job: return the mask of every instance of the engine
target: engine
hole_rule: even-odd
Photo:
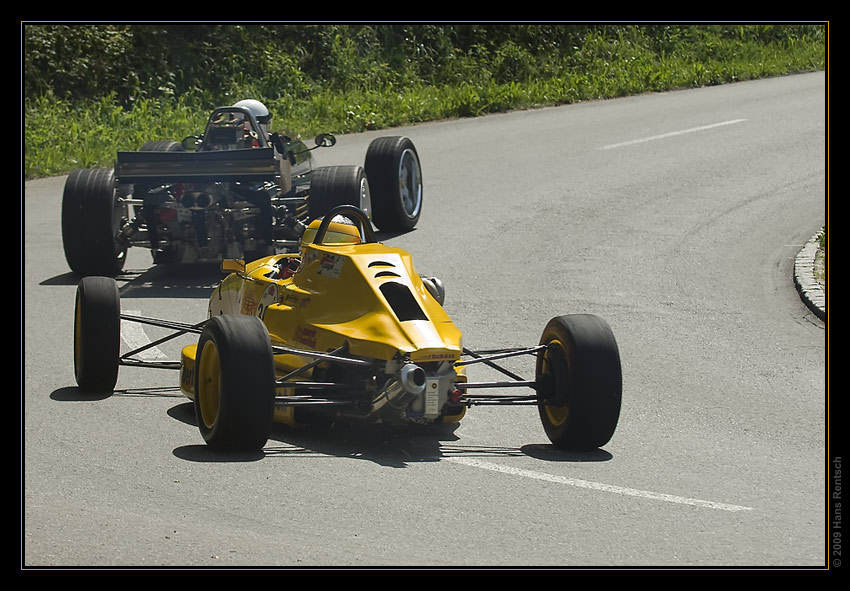
[[[274,253],[272,230],[272,211],[269,195],[265,187],[246,187],[236,183],[218,183],[199,185],[178,183],[157,188],[144,194],[143,214],[154,259],[157,263],[187,263],[220,261],[224,258],[244,258],[249,260]]]
[[[455,386],[457,375],[451,363],[444,363],[422,365],[404,362],[393,374],[372,402],[372,413],[387,422],[420,423],[432,422],[451,408],[453,413],[460,412],[460,407],[455,408],[459,394]]]

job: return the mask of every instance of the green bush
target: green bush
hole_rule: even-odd
[[[475,116],[514,109],[722,83],[825,68],[826,26],[821,24],[742,25],[430,24],[26,24],[23,31],[25,140],[25,178],[64,173],[73,168],[111,165],[116,150],[134,150],[148,140],[181,138],[201,131],[210,109],[250,97],[264,101],[273,113],[275,129],[306,137],[320,132],[349,133],[448,118]]]

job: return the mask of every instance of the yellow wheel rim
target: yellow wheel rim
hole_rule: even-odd
[[[201,354],[199,366],[197,397],[202,421],[205,427],[210,429],[215,425],[218,415],[220,400],[220,358],[216,346],[211,340],[204,344]]]
[[[558,406],[544,406],[546,416],[551,425],[558,427],[563,425],[567,420],[569,413],[569,403]],[[554,366],[550,359],[551,351],[552,348],[558,348],[563,356],[566,360],[566,351],[562,342],[556,339],[549,342],[549,349],[544,353],[543,360],[543,374],[547,375],[558,371]],[[552,380],[564,380],[567,376],[561,376],[555,375]]]
[[[549,421],[553,426],[561,426],[566,422],[569,412],[569,407],[565,405],[563,406],[548,406],[544,407]]]

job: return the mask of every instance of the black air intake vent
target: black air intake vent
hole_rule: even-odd
[[[380,289],[390,306],[400,321],[423,320],[427,320],[427,317],[419,305],[414,296],[406,285],[395,282],[389,281],[380,286]]]

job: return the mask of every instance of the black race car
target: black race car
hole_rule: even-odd
[[[405,137],[379,137],[367,149],[364,165],[312,167],[311,149],[299,140],[268,131],[271,114],[260,101],[248,100],[213,110],[202,136],[190,136],[182,141],[149,141],[136,152],[118,152],[114,169],[81,169],[72,171],[65,184],[62,206],[62,230],[65,255],[71,270],[80,275],[117,275],[123,268],[129,246],[150,248],[154,264],[219,262],[224,259],[251,259],[296,250],[306,225],[339,205],[353,205],[367,212],[378,229],[389,233],[413,230],[421,214],[423,199],[422,173],[418,153],[412,141]],[[337,141],[330,133],[317,136],[315,148],[332,146]]]

